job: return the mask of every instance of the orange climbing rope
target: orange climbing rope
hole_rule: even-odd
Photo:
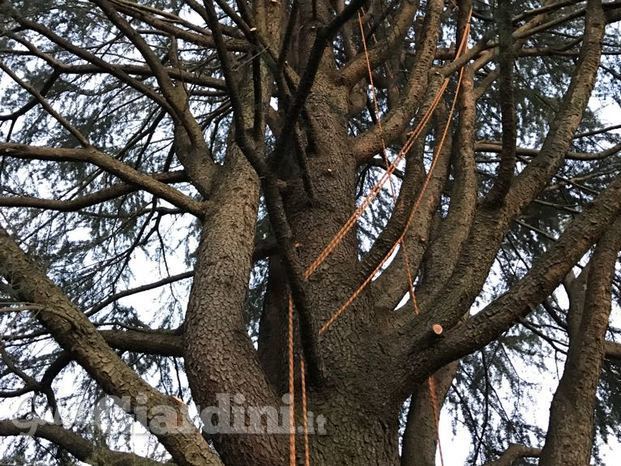
[[[295,466],[297,461],[296,454],[296,438],[297,430],[295,420],[295,360],[294,337],[294,307],[291,292],[288,296],[288,387],[290,399],[289,424],[289,462],[290,466]],[[304,445],[304,462],[305,466],[310,466],[310,452],[308,422],[307,399],[306,372],[304,359],[300,357],[300,381],[302,389],[301,394],[303,423]]]
[[[387,168],[384,174],[341,228],[304,272],[304,278],[308,279],[336,248],[353,227],[366,209],[379,194],[386,182],[390,181],[392,193],[395,197],[392,175],[401,161],[410,150],[424,129],[440,101],[449,83],[449,77],[445,77],[432,102],[413,131],[408,134],[408,138],[392,163],[388,165],[384,135],[381,119],[377,118],[383,155]],[[415,314],[420,314],[414,290],[413,276],[405,249],[405,239],[407,232],[425,194],[432,177],[434,169],[445,141],[460,90],[463,76],[463,68],[461,68],[455,93],[443,132],[422,187],[410,212],[400,236],[380,262],[348,299],[322,326],[319,331],[320,335],[324,333],[356,299],[399,247],[403,248],[403,255],[408,284],[408,289]],[[293,330],[294,312],[291,294],[289,295],[288,337],[290,412],[289,418],[290,426],[290,466],[296,466],[296,439],[294,387],[295,383],[294,370],[294,334]],[[304,360],[300,358],[300,373],[302,389],[302,404],[304,439],[304,465],[310,466],[310,453],[308,433],[307,392]],[[434,376],[427,378],[436,430],[441,465],[445,465],[439,435],[439,406]],[[362,42],[366,59],[375,115],[379,115],[379,110],[361,15],[359,11],[358,16]],[[465,29],[456,53],[456,57],[461,56],[467,45],[470,28],[471,9],[468,14]]]
[[[310,453],[309,438],[308,421],[307,398],[307,391],[305,369],[305,363],[303,357],[300,360],[300,371],[302,391],[302,408],[303,422],[304,444],[304,462],[305,466],[310,466]]]
[[[336,248],[353,227],[366,209],[379,194],[381,189],[392,176],[397,167],[411,148],[431,117],[449,83],[449,79],[447,76],[439,88],[429,109],[425,112],[417,126],[408,135],[408,139],[395,158],[393,162],[386,170],[384,174],[373,187],[358,207],[311,264],[307,268],[304,273],[304,278],[307,279],[318,269],[325,260]],[[456,56],[460,56],[463,52],[467,43],[467,39],[469,30],[469,20],[465,32],[457,50]]]
[[[295,466],[296,462],[296,436],[295,413],[295,388],[294,365],[295,361],[294,354],[294,314],[293,301],[290,293],[289,292],[288,301],[288,386],[290,399],[289,414],[289,462],[290,466]]]
[[[366,59],[368,76],[373,106],[373,110],[380,134],[380,138],[382,146],[382,157],[387,168],[389,164],[383,129],[382,121],[379,117],[380,112],[376,94],[372,70],[370,62],[363,24],[361,11],[358,11],[358,21],[363,49]],[[396,197],[396,191],[393,182],[392,177],[389,177],[392,197]],[[373,38],[375,39],[375,35],[373,34]]]
[[[454,111],[463,73],[460,71],[457,90],[450,109],[446,125],[434,155],[433,160],[422,187],[409,214],[402,232],[400,236],[373,271],[372,271],[352,294],[334,313],[321,327],[319,333],[324,334],[328,329],[357,298],[364,290],[393,254],[402,243],[427,189],[435,168],[438,159],[438,155],[442,148],[445,141],[449,126],[449,122]]]

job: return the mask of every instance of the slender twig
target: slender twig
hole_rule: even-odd
[[[0,69],[3,71],[21,87],[31,94],[46,111],[50,115],[73,136],[74,136],[83,147],[87,147],[91,144],[86,137],[66,119],[55,110],[39,92],[32,86],[21,79],[8,67],[4,63],[0,61]]]

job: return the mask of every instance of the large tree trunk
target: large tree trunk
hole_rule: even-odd
[[[397,418],[395,409],[388,410],[382,415],[368,411],[366,407],[353,402],[351,393],[336,393],[325,403],[318,402],[312,406],[313,414],[324,413],[327,422],[325,426],[326,431],[324,436],[319,432],[312,437],[311,448],[312,464],[325,466],[340,465],[399,465]]]
[[[403,450],[401,458],[401,466],[432,466],[436,464],[436,454],[438,445],[440,412],[446,396],[458,369],[458,362],[453,362],[437,372],[426,381],[420,384],[412,394],[403,440]]]

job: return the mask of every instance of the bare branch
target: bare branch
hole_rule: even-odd
[[[38,208],[46,210],[54,210],[64,212],[78,211],[85,208],[94,206],[123,196],[139,190],[141,187],[135,184],[123,183],[118,183],[101,190],[72,199],[44,199],[27,196],[6,196],[0,197],[0,207],[23,207]],[[146,175],[151,177],[155,180],[166,184],[183,182],[187,181],[187,176],[183,170],[176,171],[150,174]]]
[[[41,419],[16,418],[0,420],[0,436],[13,436],[26,435],[47,440],[57,445],[70,453],[79,460],[92,465],[107,464],[111,466],[162,466],[162,463],[130,453],[116,451],[100,446],[65,428],[61,425],[50,423]]]
[[[24,27],[37,32],[64,49],[110,73],[118,79],[154,101],[157,103],[170,114],[174,116],[174,111],[166,101],[151,88],[139,81],[132,78],[124,71],[115,65],[109,63],[90,52],[75,45],[38,23],[22,17],[14,11],[11,13],[14,20]]]
[[[185,211],[189,212],[199,217],[204,215],[204,204],[193,199],[160,181],[127,165],[119,160],[105,154],[92,147],[86,148],[54,148],[16,144],[0,144],[0,155],[30,160],[71,161],[78,161],[91,163],[98,166],[128,183],[139,186],[152,194],[165,200]]]
[[[18,85],[28,91],[45,110],[49,114],[63,126],[69,133],[75,137],[80,144],[84,147],[90,146],[89,140],[68,121],[68,120],[58,113],[36,89],[19,78],[13,71],[0,61],[0,69],[13,79]]]
[[[183,357],[184,351],[183,335],[176,331],[144,329],[138,330],[99,330],[106,343],[117,350],[165,356]]]
[[[511,444],[502,454],[498,459],[487,463],[483,466],[512,466],[516,460],[527,457],[538,457],[541,453],[541,449],[529,447],[518,444]]]
[[[620,143],[602,151],[593,153],[568,151],[565,156],[565,159],[587,161],[598,160],[615,155],[621,151],[621,143]],[[477,141],[474,149],[478,152],[489,152],[498,153],[502,152],[502,147],[497,141]],[[516,154],[518,155],[530,157],[536,157],[540,154],[541,150],[521,147],[516,147]]]

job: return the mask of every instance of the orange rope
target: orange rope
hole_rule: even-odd
[[[296,454],[296,434],[297,432],[295,422],[295,392],[294,365],[295,361],[294,352],[294,308],[291,294],[289,292],[288,303],[288,384],[290,396],[290,401],[289,424],[290,429],[289,446],[289,460],[290,466],[295,466],[297,461]],[[302,410],[303,422],[304,444],[304,462],[305,466],[310,466],[310,452],[308,422],[307,397],[307,390],[304,358],[300,358],[300,380],[302,388]]]
[[[389,165],[389,161],[387,155],[387,151],[384,136],[382,121],[379,117],[379,109],[373,77],[364,30],[361,11],[358,11],[358,19],[361,39],[366,60],[369,83],[371,90],[371,94],[373,105],[373,110],[380,134],[380,138],[382,145],[382,157],[387,168]],[[396,192],[391,176],[390,183],[391,193],[393,197],[396,197]]]
[[[330,318],[320,329],[319,333],[323,334],[355,300],[372,280],[375,275],[384,265],[400,245],[407,233],[415,214],[419,207],[430,181],[438,159],[438,155],[442,148],[446,139],[451,118],[455,108],[463,74],[463,68],[459,75],[458,85],[447,120],[447,122],[438,145],[430,168],[425,179],[422,187],[410,212],[402,233],[378,265],[352,294],[344,304],[340,306]]]
[[[442,94],[448,85],[448,79],[446,79],[438,91],[432,105],[425,113],[417,126],[410,135],[408,140],[395,159],[362,202],[328,244],[304,272],[304,278],[308,279],[334,250],[353,227],[364,211],[377,196],[384,185],[390,178],[396,169],[399,163],[413,144],[413,142],[420,134],[430,118],[432,113],[440,99]]]
[[[305,362],[302,357],[300,360],[301,386],[302,384],[302,406],[303,420],[304,442],[304,462],[305,466],[310,466],[310,452],[309,439],[308,422],[307,399],[307,391],[305,371]]]
[[[364,211],[379,194],[384,184],[389,180],[392,193],[395,197],[392,175],[401,161],[412,147],[415,141],[420,135],[434,112],[450,81],[447,76],[436,93],[431,105],[413,131],[408,134],[408,138],[395,159],[387,168],[384,174],[373,187],[363,201],[328,244],[304,272],[304,278],[308,279],[334,250],[357,222]],[[400,236],[374,270],[320,329],[319,334],[323,334],[355,300],[398,248],[402,246],[404,262],[408,281],[408,288],[415,314],[420,314],[414,291],[413,277],[405,249],[405,238],[410,225],[428,187],[435,167],[446,138],[461,86],[463,75],[463,68],[461,68],[455,93],[443,133],[434,155],[430,168]],[[289,293],[289,390],[291,399],[290,422],[290,466],[294,466],[296,459],[295,446],[294,374],[293,315],[293,302]],[[383,130],[378,105],[361,15],[358,11],[358,17],[362,41],[368,69],[369,82],[382,145],[382,152],[386,165],[388,164]],[[305,466],[310,466],[310,454],[308,434],[307,393],[304,359],[300,360],[301,376]],[[434,377],[427,379],[436,429],[439,453],[442,466],[445,466],[439,434],[439,406]],[[470,30],[470,19],[472,11],[470,9],[464,33],[456,53],[457,57],[461,55],[467,46],[467,40]]]
[[[438,445],[438,451],[439,453],[441,466],[444,466],[444,460],[442,448],[440,440],[439,424],[440,422],[440,414],[439,401],[437,397],[437,390],[434,376],[432,374],[428,379],[428,386],[430,395],[431,403],[436,429],[436,438]]]
[[[290,398],[289,425],[290,430],[289,435],[289,462],[290,466],[296,466],[296,436],[295,413],[295,389],[294,366],[295,359],[294,356],[294,311],[291,293],[289,293],[288,300],[288,385]]]
[[[304,272],[304,278],[308,279],[334,250],[353,227],[364,211],[378,195],[385,183],[389,180],[399,164],[413,145],[415,141],[423,130],[440,100],[449,82],[448,76],[444,80],[439,90],[438,90],[430,107],[425,113],[418,124],[413,131],[408,134],[408,139],[397,155],[395,159],[362,202],[336,234]],[[456,56],[460,56],[465,49],[470,28],[469,21],[468,22],[457,51]]]
[[[441,466],[444,466],[444,458],[440,436],[440,404],[437,395],[437,390],[435,378],[432,374],[428,379],[427,382],[434,421],[436,429],[436,439],[438,446],[438,454],[439,452]],[[415,315],[419,315],[420,313],[414,290],[413,278],[409,261],[407,254],[404,252],[403,257],[408,283],[408,289],[413,308]],[[469,33],[469,19],[471,11],[469,13],[468,22],[465,28],[464,37],[467,37]],[[463,68],[460,72],[458,87],[458,92],[460,86],[463,74]],[[455,102],[454,100],[451,111],[452,113]],[[464,38],[462,38],[462,45],[464,42]],[[403,240],[402,245],[405,247]],[[462,47],[460,44],[460,51]]]

